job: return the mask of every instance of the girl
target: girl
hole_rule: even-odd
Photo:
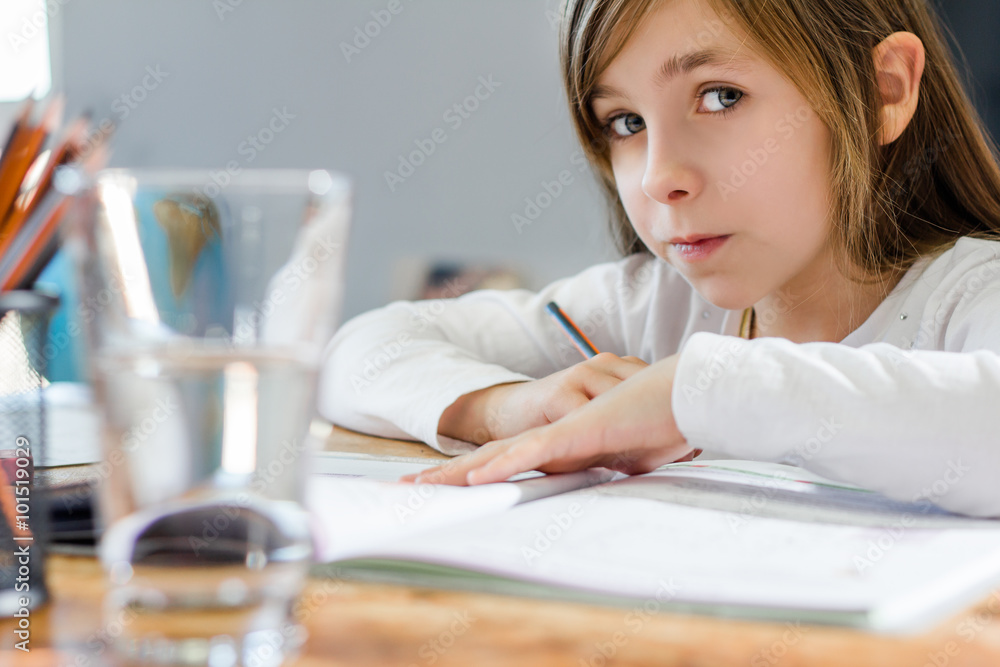
[[[319,404],[324,415],[345,426],[386,436],[418,438],[447,453],[471,452],[417,479],[469,485],[497,481],[529,469],[556,472],[599,466],[640,474],[705,448],[725,457],[788,462],[904,500],[926,499],[954,512],[1000,517],[1000,491],[993,482],[1000,467],[1000,242],[1000,174],[981,124],[962,88],[927,0],[570,0],[565,10],[561,56],[573,123],[610,197],[625,259],[553,284],[539,293],[482,291],[449,301],[394,304],[346,323],[331,343]],[[577,364],[542,308],[554,299],[587,331],[602,355]]]

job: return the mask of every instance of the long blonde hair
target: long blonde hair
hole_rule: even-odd
[[[878,278],[910,267],[917,258],[943,250],[963,236],[1000,236],[1000,169],[997,165],[995,147],[961,84],[939,20],[925,0],[708,0],[719,15],[719,26],[745,31],[758,52],[788,77],[812,104],[832,135],[831,193],[833,233],[838,241],[846,276],[861,270],[862,278]],[[576,131],[611,203],[613,228],[619,249],[626,254],[647,251],[627,220],[611,171],[609,145],[591,108],[591,96],[598,79],[647,16],[661,6],[664,0],[568,0],[564,10],[560,49],[564,82]],[[879,142],[881,100],[872,51],[886,37],[901,30],[916,34],[923,42],[927,54],[918,107],[910,125],[896,141],[884,146]]]

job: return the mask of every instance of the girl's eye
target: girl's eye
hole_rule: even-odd
[[[629,113],[622,114],[614,118],[609,122],[608,127],[612,135],[617,138],[625,138],[638,133],[645,129],[645,124],[643,119],[639,115]]]
[[[723,87],[706,91],[702,96],[702,106],[705,111],[711,113],[725,112],[736,106],[742,98],[744,93],[738,89]]]

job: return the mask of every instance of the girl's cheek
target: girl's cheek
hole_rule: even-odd
[[[630,216],[638,208],[639,204],[645,197],[642,187],[643,169],[635,164],[627,164],[625,160],[619,159],[612,163],[617,191],[622,202]]]

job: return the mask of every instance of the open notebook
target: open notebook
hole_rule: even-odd
[[[307,498],[319,526],[317,572],[330,576],[387,581],[620,605],[768,620],[836,624],[890,633],[919,632],[986,596],[1000,581],[1000,521],[972,519],[950,514],[926,502],[902,503],[785,465],[723,460],[674,464],[647,475],[627,478],[607,471],[592,471],[469,488],[406,485],[315,474]]]

